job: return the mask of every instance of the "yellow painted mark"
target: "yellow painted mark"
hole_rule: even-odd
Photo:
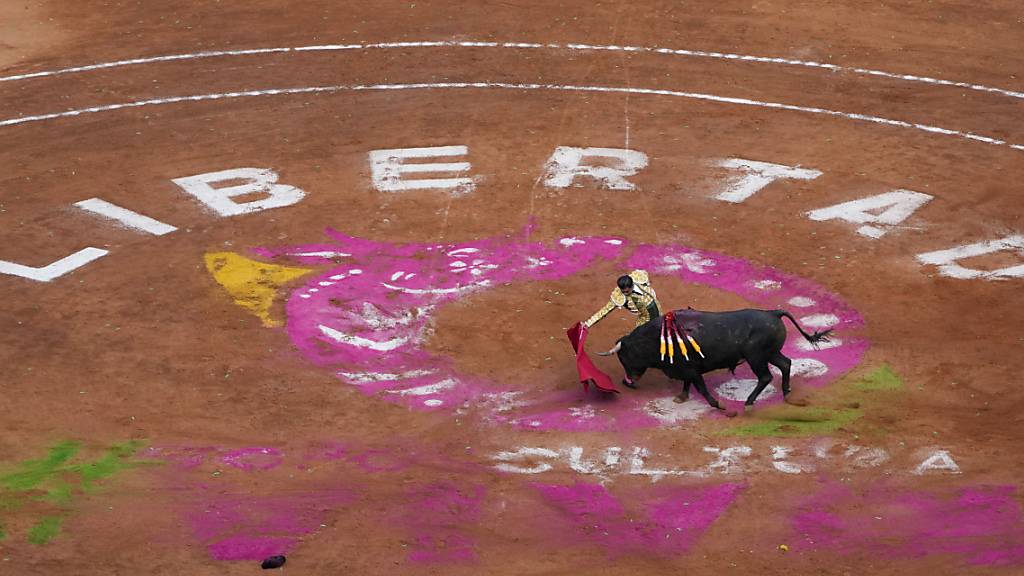
[[[282,325],[280,321],[271,318],[270,309],[281,287],[288,282],[311,272],[312,269],[280,266],[252,260],[232,252],[219,252],[205,254],[205,262],[207,269],[217,283],[221,285],[234,300],[236,304],[248,310],[263,321],[264,326],[270,327]]]

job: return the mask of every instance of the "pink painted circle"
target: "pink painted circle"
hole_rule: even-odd
[[[393,244],[352,237],[329,229],[327,243],[255,250],[262,257],[285,258],[305,264],[332,266],[291,293],[287,302],[287,332],[302,355],[314,364],[333,370],[340,380],[369,396],[427,411],[482,415],[486,420],[522,428],[601,431],[677,425],[713,413],[702,398],[676,405],[667,390],[628,391],[616,397],[583,393],[582,389],[556,390],[529,382],[498,382],[456,371],[452,358],[427,351],[424,346],[433,328],[433,313],[444,305],[497,285],[566,278],[597,262],[620,260],[623,269],[643,268],[654,274],[732,292],[762,307],[790,309],[806,328],[835,327],[841,336],[815,350],[800,339],[790,338],[783,352],[793,359],[794,386],[815,388],[827,385],[858,364],[869,343],[864,339],[843,337],[842,332],[863,325],[861,316],[838,297],[810,281],[728,256],[677,245],[629,245],[625,239],[609,237],[569,237],[545,244],[507,236],[455,244]],[[709,374],[708,383],[721,398],[743,400],[755,381],[745,365],[732,374]],[[769,386],[758,402],[779,402],[779,394]],[[575,378],[575,366],[566,340],[566,363]]]

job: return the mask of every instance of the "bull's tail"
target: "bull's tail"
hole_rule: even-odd
[[[833,330],[831,328],[815,332],[811,335],[801,327],[798,322],[788,311],[782,310],[775,310],[773,313],[781,318],[783,317],[788,318],[808,342],[815,345],[821,342],[827,342]]]

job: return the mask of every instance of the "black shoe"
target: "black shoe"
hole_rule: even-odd
[[[631,389],[637,389],[637,387],[634,382],[630,382],[623,378],[622,383],[623,385]]]

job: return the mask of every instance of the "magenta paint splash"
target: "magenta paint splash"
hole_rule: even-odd
[[[142,454],[146,459],[159,460],[172,465],[180,471],[189,471],[206,464],[218,467],[222,465],[248,472],[273,470],[288,462],[300,469],[308,469],[310,465],[319,462],[341,461],[351,464],[366,473],[398,472],[416,466],[439,467],[465,473],[487,471],[489,467],[477,463],[449,458],[433,450],[416,449],[405,446],[366,447],[337,442],[325,442],[304,449],[290,456],[278,449],[269,447],[247,447],[239,448],[208,446],[200,447],[165,446],[154,446],[146,448]]]
[[[283,462],[284,458],[283,454],[279,450],[272,448],[242,448],[244,449],[233,450],[221,456],[220,461],[229,466],[244,470],[267,470],[275,468]]]
[[[456,486],[450,483],[438,483],[411,490],[404,499],[406,503],[396,519],[412,535],[413,543],[407,558],[415,563],[437,564],[463,563],[476,561],[475,543],[465,528],[478,524],[481,512],[481,504],[486,492],[483,486],[467,485]]]
[[[598,545],[611,557],[634,553],[672,555],[686,553],[697,540],[730,505],[744,488],[742,484],[730,483],[700,486],[648,487],[623,492],[616,497],[603,485],[578,482],[572,485],[532,484],[558,516],[554,524],[538,525],[538,530],[550,533],[551,539],[563,545]],[[629,502],[630,509],[623,506],[622,502]]]
[[[164,446],[152,446],[145,449],[142,453],[142,457],[149,460],[159,460],[177,467],[182,470],[190,470],[201,466],[206,460],[218,451],[213,447],[186,447]]]
[[[303,458],[304,463],[331,461],[344,461],[355,465],[361,470],[368,473],[389,472],[395,472],[407,469],[417,460],[417,454],[404,451],[400,449],[358,448],[339,443],[333,443],[316,447],[308,451]]]
[[[460,476],[491,473],[486,465],[454,459],[433,449],[405,446],[369,447],[328,440],[289,453],[271,448],[153,446],[146,451],[149,457],[173,464],[161,469],[168,486],[188,502],[185,516],[196,539],[204,545],[212,558],[219,560],[255,560],[287,552],[305,536],[316,532],[329,515],[335,515],[358,504],[366,488],[352,485],[342,488],[309,485],[306,474],[296,475],[291,487],[269,495],[244,495],[245,487],[231,481],[226,473],[210,475],[210,469],[226,463],[247,473],[234,475],[234,480],[248,483],[263,472],[285,465],[307,471],[331,462],[367,473],[366,481],[383,490],[388,504],[377,510],[373,520],[406,534],[409,544],[409,561],[420,563],[461,563],[475,561],[476,551],[470,528],[478,523],[485,488],[469,483],[397,484],[389,489],[389,483],[380,481],[412,468],[441,469]]]
[[[730,257],[676,245],[639,245],[628,251],[626,240],[606,237],[564,238],[547,245],[508,236],[455,244],[392,244],[353,237],[329,230],[330,243],[256,250],[263,257],[285,257],[303,263],[331,267],[291,293],[287,303],[287,332],[306,360],[334,371],[340,379],[363,393],[420,410],[456,412],[475,406],[491,420],[527,429],[616,430],[672,424],[706,415],[710,410],[696,400],[675,406],[649,391],[632,392],[615,399],[592,396],[580,407],[581,390],[556,391],[567,378],[575,379],[574,365],[567,343],[565,367],[546,382],[495,382],[482,377],[456,372],[452,358],[425,350],[436,309],[470,295],[502,284],[567,278],[600,261],[619,260],[623,269],[643,268],[652,273],[733,292],[766,308],[788,308],[796,315],[842,331],[863,325],[860,314],[820,286],[797,277]],[[784,351],[795,360],[795,387],[825,387],[858,363],[868,345],[863,339],[843,337],[820,349],[801,349],[798,341],[791,337]],[[745,366],[733,377],[715,373],[707,381],[721,395],[738,400],[755,381]],[[769,389],[763,397],[767,402],[778,401]]]
[[[218,465],[224,465],[234,468],[247,471],[258,471],[274,469],[283,463],[285,456],[280,450],[268,447],[221,448],[217,447],[194,447],[154,446],[146,449],[143,454],[146,458],[162,460],[175,465],[184,470],[190,470],[198,467],[208,462],[214,462]]]
[[[1024,516],[1016,496],[1016,488],[1011,486],[975,486],[944,493],[879,486],[857,493],[843,485],[832,483],[803,501],[791,521],[794,531],[803,536],[810,546],[848,553],[870,553],[896,558],[915,558],[934,555],[956,555],[966,563],[976,565],[1024,565]]]
[[[259,560],[272,555],[285,554],[304,536],[316,531],[329,512],[334,511],[355,499],[351,491],[336,489],[314,489],[301,492],[275,496],[254,496],[210,494],[203,491],[198,494],[199,508],[187,516],[194,535],[206,545],[211,557],[217,560]]]

